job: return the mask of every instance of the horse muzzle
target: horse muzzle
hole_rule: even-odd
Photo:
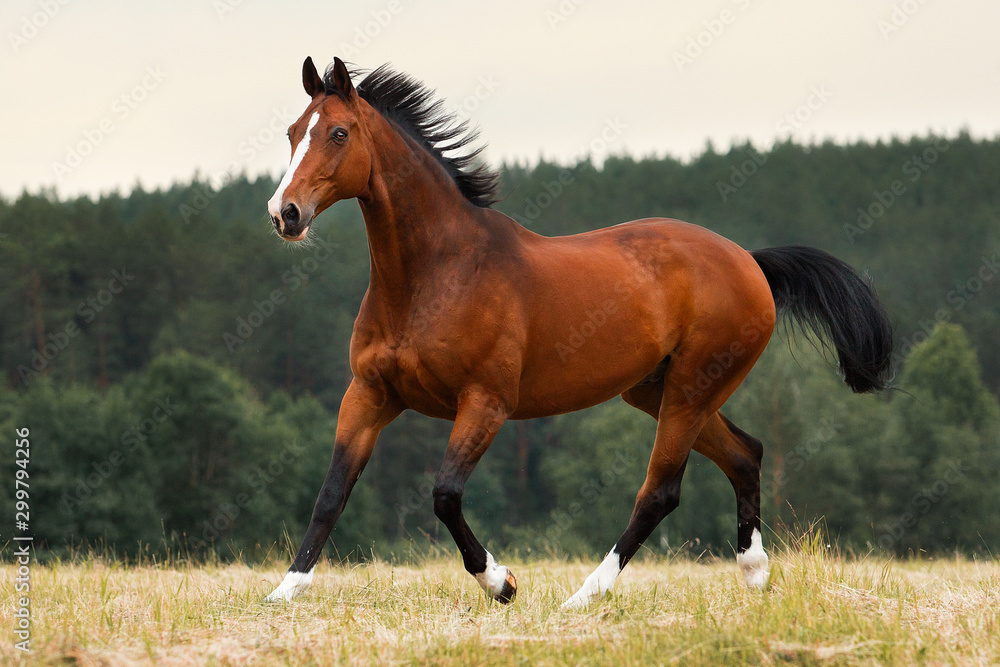
[[[302,241],[307,234],[314,215],[312,210],[303,210],[293,202],[289,202],[282,207],[279,214],[270,213],[271,221],[279,235],[284,239],[291,241]]]

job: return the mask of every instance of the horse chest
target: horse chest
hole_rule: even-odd
[[[457,403],[457,397],[461,382],[454,370],[461,367],[451,356],[434,347],[404,341],[397,344],[380,345],[373,358],[379,377],[392,388],[405,405],[419,412],[433,416],[447,418],[453,416]]]

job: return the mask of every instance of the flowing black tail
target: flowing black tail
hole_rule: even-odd
[[[771,289],[777,309],[794,317],[801,326],[829,339],[837,351],[840,368],[846,382],[857,394],[886,388],[890,379],[893,338],[891,323],[871,284],[846,263],[821,250],[804,246],[788,246],[756,250],[751,253],[761,268]]]

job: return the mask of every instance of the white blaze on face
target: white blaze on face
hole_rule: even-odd
[[[749,588],[762,590],[766,585],[769,577],[768,564],[768,557],[763,549],[761,535],[756,528],[752,531],[751,546],[744,552],[737,555],[737,562],[744,574],[746,583]]]
[[[291,182],[298,167],[303,160],[309,147],[312,132],[319,120],[321,114],[317,111],[310,119],[305,135],[296,147],[288,169],[285,173],[276,191],[268,203],[268,209],[271,216],[280,219],[284,192]]]
[[[308,589],[312,582],[314,569],[306,573],[289,571],[281,583],[266,599],[267,602],[274,602],[282,600],[286,601],[290,601],[295,597],[303,593]]]
[[[584,607],[591,602],[604,596],[612,587],[621,570],[620,563],[620,557],[615,547],[609,553],[604,560],[598,567],[585,581],[581,588],[562,605],[562,609],[576,609]]]

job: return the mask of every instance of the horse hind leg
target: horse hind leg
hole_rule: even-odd
[[[737,562],[744,575],[747,586],[754,589],[764,589],[769,578],[768,557],[762,546],[760,510],[760,472],[763,449],[762,442],[737,427],[718,411],[706,423],[695,442],[694,450],[704,455],[714,462],[726,474],[736,493],[738,533],[737,538]]]
[[[763,446],[760,441],[737,427],[721,413],[717,412],[708,420],[694,443],[693,449],[711,460],[720,468],[730,481],[736,494],[738,531],[737,540],[737,562],[744,574],[747,587],[763,590],[769,578],[768,557],[763,547],[761,533],[760,502],[760,474]],[[634,387],[622,394],[623,400],[656,418],[662,385],[643,383]]]
[[[580,608],[601,597],[611,589],[621,571],[660,522],[679,505],[680,486],[690,451],[704,422],[703,412],[697,408],[680,409],[683,399],[672,386],[661,391],[657,430],[644,484],[639,490],[628,526],[601,564],[585,581],[581,588],[562,605],[566,609]],[[651,394],[645,390],[636,392],[634,387],[625,400],[645,405],[651,401]]]
[[[655,528],[679,503],[680,485],[689,455],[708,423],[716,417],[718,410],[742,382],[763,349],[766,339],[754,349],[749,349],[739,365],[734,363],[709,391],[690,393],[689,387],[695,386],[699,371],[718,359],[704,349],[699,358],[664,359],[664,377],[651,376],[622,394],[625,401],[657,418],[658,426],[645,481],[638,493],[628,526],[602,563],[585,581],[582,587],[563,604],[563,608],[579,608],[604,595],[613,585],[620,572]],[[756,475],[738,475],[742,491],[741,516],[753,518],[745,522],[750,528],[749,534],[741,523],[741,535],[748,535],[747,542],[742,542],[738,559],[751,584],[762,586],[767,580],[766,558],[760,542],[759,523],[759,453],[756,459]],[[753,439],[722,419],[729,437],[740,440],[746,448]],[[737,432],[749,439],[744,441]]]

